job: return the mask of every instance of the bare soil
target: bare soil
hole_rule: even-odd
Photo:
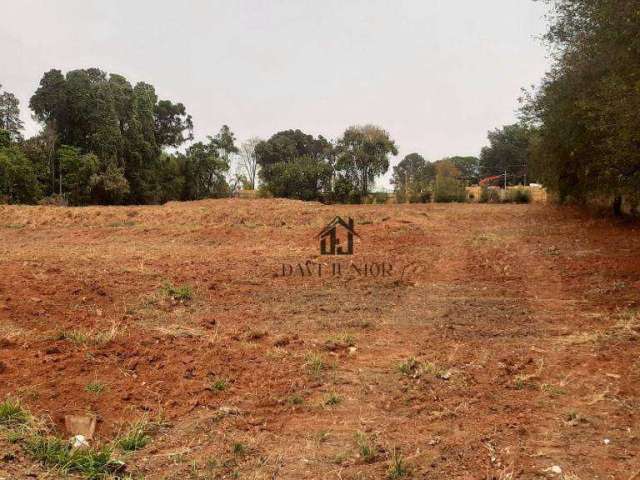
[[[139,207],[97,207],[75,208],[0,206],[0,398],[15,397],[64,436],[64,415],[90,412],[98,417],[95,443],[112,441],[134,421],[145,419],[158,425],[148,446],[124,458],[134,478],[376,479],[389,477],[394,460],[402,459],[409,479],[640,479],[640,315],[640,226],[593,218],[578,211],[539,205],[400,205],[332,206],[292,201],[229,199]],[[357,237],[352,257],[320,257],[317,234],[335,215],[354,218]],[[59,478],[28,458],[19,446],[3,438],[0,445],[0,479]],[[325,274],[336,260],[347,265],[342,276],[301,274],[296,264],[323,263]],[[358,275],[350,266],[385,262],[394,265],[391,276]],[[174,298],[164,286],[191,286],[192,299]],[[292,265],[296,275],[282,277],[282,264]],[[98,393],[85,389],[91,383],[105,387]]]

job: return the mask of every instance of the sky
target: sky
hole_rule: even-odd
[[[0,85],[20,98],[26,136],[37,133],[39,125],[31,119],[28,102],[45,70],[98,67],[107,72],[123,74],[130,82],[145,81],[154,85],[160,97],[184,103],[194,122],[196,140],[214,134],[227,123],[240,141],[253,137],[267,138],[277,131],[294,128],[335,140],[350,125],[372,123],[385,128],[398,145],[399,155],[391,160],[394,165],[407,154],[417,151],[430,161],[453,155],[477,155],[485,144],[487,131],[514,122],[521,88],[537,84],[551,63],[539,38],[545,29],[544,4],[530,0],[196,0],[178,2],[174,0],[26,0],[3,2],[3,18],[0,30]],[[389,173],[378,184],[388,186]]]

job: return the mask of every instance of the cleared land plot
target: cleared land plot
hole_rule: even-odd
[[[594,219],[575,211],[535,205],[427,205],[329,206],[291,201],[235,199],[171,204],[159,207],[101,207],[69,208],[0,206],[0,398],[18,399],[39,427],[0,422],[0,478],[57,478],[55,462],[44,467],[28,444],[34,431],[54,433],[66,439],[64,415],[91,413],[98,417],[95,445],[113,445],[112,457],[124,460],[134,478],[288,478],[629,479],[640,471],[640,278],[640,227]],[[353,217],[358,235],[354,257],[339,259],[357,264],[386,261],[394,264],[394,276],[281,277],[282,264],[333,261],[319,255],[317,233],[336,215]],[[144,421],[144,442],[129,434]],[[399,277],[400,266],[418,265]]]

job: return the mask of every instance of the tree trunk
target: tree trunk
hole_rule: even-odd
[[[613,205],[613,212],[615,216],[620,217],[622,214],[622,196],[617,196],[614,198]]]

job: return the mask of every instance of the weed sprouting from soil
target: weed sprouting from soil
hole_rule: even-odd
[[[225,379],[215,379],[211,384],[210,389],[213,391],[221,392],[226,390],[229,386],[229,382]]]
[[[332,392],[325,398],[324,403],[325,406],[335,406],[341,403],[342,402],[342,398],[334,392]]]
[[[291,395],[287,400],[287,404],[288,403],[291,405],[301,405],[304,403],[304,399],[301,395],[297,394],[293,394],[295,395]]]
[[[320,377],[324,371],[327,367],[327,366],[324,360],[320,355],[313,353],[308,353],[305,358],[305,367],[309,373],[315,377]]]
[[[192,287],[188,285],[184,285],[176,286],[170,282],[166,282],[162,287],[162,291],[165,296],[175,301],[180,302],[185,302],[193,299],[194,295]]]
[[[237,456],[243,456],[247,453],[248,449],[247,445],[241,442],[234,442],[232,449],[233,454]]]
[[[147,435],[148,425],[145,421],[141,421],[132,425],[129,431],[124,435],[116,440],[116,445],[125,451],[136,451],[146,446],[151,441],[151,437]]]
[[[429,361],[425,362],[419,362],[415,357],[411,357],[399,364],[398,369],[403,375],[414,378],[417,378],[426,373],[442,380],[448,380],[452,374],[448,369],[441,367],[434,363]]]
[[[26,423],[29,418],[27,411],[23,408],[17,400],[7,399],[0,404],[0,425],[9,427]]]
[[[401,363],[398,367],[399,371],[404,375],[409,376],[413,376],[419,371],[420,365],[418,361],[414,357],[410,357],[405,361]]]
[[[393,480],[406,477],[408,475],[409,471],[404,459],[397,449],[394,448],[391,459],[388,471],[388,479]]]
[[[97,449],[92,448],[72,449],[69,443],[56,437],[36,434],[26,440],[25,449],[29,455],[46,466],[55,468],[64,473],[78,473],[90,480],[94,480],[106,478],[110,475],[116,475],[123,469],[124,464],[112,458],[113,451],[111,447],[107,446]]]
[[[359,454],[362,459],[365,463],[371,463],[375,460],[378,453],[375,446],[364,432],[356,432],[356,443],[358,447]]]
[[[106,388],[105,384],[98,382],[91,382],[85,386],[85,391],[91,393],[98,394],[102,393],[105,389]]]

